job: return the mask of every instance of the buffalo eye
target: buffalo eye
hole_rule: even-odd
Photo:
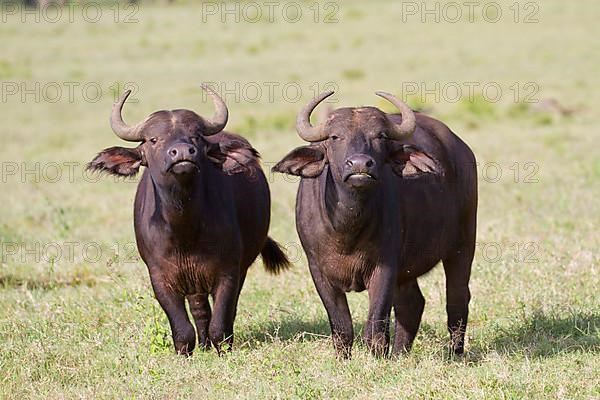
[[[157,143],[157,138],[155,137],[153,137],[149,139],[150,143],[154,145],[155,144]]]
[[[330,135],[330,139],[336,141],[334,140],[338,140],[340,138],[336,135]]]

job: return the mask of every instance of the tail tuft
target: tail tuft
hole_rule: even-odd
[[[265,268],[269,273],[273,274],[277,274],[286,269],[290,268],[291,264],[286,255],[279,244],[269,237],[268,236],[266,242],[261,252],[261,254]]]

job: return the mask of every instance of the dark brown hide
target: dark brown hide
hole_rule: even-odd
[[[374,107],[338,109],[330,113],[327,120],[318,128],[298,128],[322,134],[325,139],[294,150],[275,166],[272,170],[302,177],[297,195],[296,214],[297,229],[308,259],[311,275],[329,316],[334,346],[340,356],[350,357],[353,340],[353,327],[345,292],[368,290],[370,307],[364,333],[367,344],[375,355],[388,354],[390,338],[389,327],[391,309],[395,311],[395,334],[393,353],[399,353],[410,349],[418,329],[425,302],[416,280],[442,260],[446,274],[448,326],[452,339],[453,351],[463,353],[470,295],[468,285],[475,244],[477,185],[474,155],[466,144],[441,122],[422,114],[416,114],[416,130],[402,139],[390,139],[390,127],[402,123],[401,115],[386,114]]]
[[[123,176],[135,176],[141,165],[146,166],[138,186],[134,207],[134,222],[138,250],[148,268],[154,293],[169,319],[176,353],[190,355],[196,344],[196,333],[188,318],[185,303],[187,297],[195,323],[200,346],[207,347],[211,343],[219,350],[224,341],[230,345],[233,341],[233,327],[239,295],[249,267],[260,253],[267,269],[274,273],[289,266],[288,260],[276,242],[267,237],[270,215],[270,197],[267,182],[259,164],[259,155],[244,138],[230,133],[207,131],[205,119],[188,110],[157,111],[133,129],[120,121],[120,115],[113,116],[113,131],[130,141],[138,140],[142,143],[134,149],[115,147],[102,151],[88,164],[88,169]],[[226,117],[226,109],[221,109],[218,122],[209,124],[211,130],[217,129]],[[209,294],[213,301],[213,310],[209,304]]]

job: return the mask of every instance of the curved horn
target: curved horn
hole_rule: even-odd
[[[304,106],[305,107],[297,114],[296,129],[300,137],[304,140],[310,142],[314,142],[323,140],[328,136],[321,131],[321,124],[313,127],[310,122],[310,115],[317,105],[334,93],[332,90],[321,94]]]
[[[416,118],[412,109],[404,102],[400,100],[393,95],[382,91],[375,92],[375,94],[387,100],[395,106],[401,112],[402,121],[399,125],[392,123],[393,130],[390,134],[390,139],[399,140],[411,135],[416,129]]]
[[[228,109],[225,103],[221,97],[213,90],[206,84],[202,84],[201,87],[212,99],[214,105],[216,109],[215,113],[211,119],[203,119],[204,121],[206,131],[202,135],[207,136],[213,135],[223,130],[227,124],[228,118]]]
[[[121,96],[113,105],[110,120],[110,124],[113,131],[119,138],[128,141],[136,142],[142,140],[139,130],[139,124],[133,126],[129,126],[123,121],[121,112],[125,102],[131,93],[131,90],[126,90]]]

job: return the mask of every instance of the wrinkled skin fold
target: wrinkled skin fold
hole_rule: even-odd
[[[311,275],[329,317],[334,347],[340,357],[350,357],[354,334],[345,292],[368,290],[370,305],[363,338],[376,356],[388,356],[390,344],[390,313],[395,312],[395,324],[392,354],[400,354],[410,349],[418,330],[425,303],[416,279],[431,270],[438,262],[443,261],[446,278],[448,324],[452,350],[458,354],[463,353],[470,295],[468,284],[474,252],[477,203],[477,185],[474,154],[445,124],[423,114],[413,112],[405,105],[399,105],[400,114],[387,114],[374,107],[343,108],[332,111],[320,125],[314,127],[307,122],[316,105],[313,101],[299,113],[297,128],[300,136],[312,143],[292,151],[274,167],[274,171],[302,177],[297,194],[296,211],[297,230],[308,259]],[[385,98],[397,105],[400,101],[386,94]],[[330,94],[324,94],[317,98],[317,104]],[[414,125],[404,123],[414,118]]]

